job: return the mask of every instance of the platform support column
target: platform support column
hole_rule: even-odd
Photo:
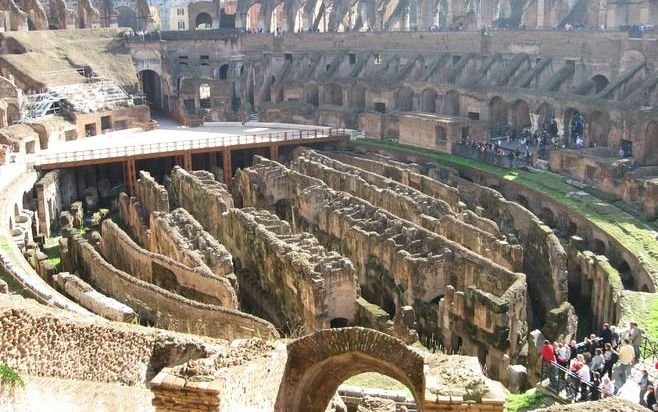
[[[131,197],[136,195],[136,169],[135,162],[134,158],[130,158],[123,162],[122,161],[123,170],[123,174],[124,182]]]
[[[232,155],[231,153],[231,149],[227,148],[223,151],[223,165],[224,183],[228,185],[230,184],[232,176],[232,168],[231,159]]]

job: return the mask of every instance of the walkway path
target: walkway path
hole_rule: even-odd
[[[44,411],[53,412],[85,412],[89,411],[100,412],[142,412],[151,411],[155,409],[151,406],[152,392],[144,386],[136,386],[130,387],[117,384],[82,381],[45,377],[35,377],[29,376],[25,378],[25,388],[15,387],[13,395],[0,392],[0,410],[10,412],[14,411],[27,412],[40,412]]]

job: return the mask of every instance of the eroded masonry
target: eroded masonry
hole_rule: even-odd
[[[597,331],[604,323],[623,325],[637,319],[650,343],[657,337],[658,239],[658,81],[655,1],[504,2],[342,1],[273,2],[253,1],[70,1],[0,0],[0,361],[27,378],[26,391],[0,401],[0,409],[34,410],[34,388],[61,402],[67,387],[93,395],[88,408],[107,403],[130,410],[185,411],[359,411],[376,409],[432,411],[503,411],[506,387],[515,393],[548,382],[538,349],[546,339],[566,343]],[[398,382],[395,392],[364,390],[377,379],[365,372],[383,374]]]

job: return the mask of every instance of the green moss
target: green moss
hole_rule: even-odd
[[[508,395],[505,401],[505,412],[513,412],[526,410],[530,410],[545,406],[544,401],[544,395],[534,390],[534,389],[522,394],[514,394]]]
[[[621,301],[621,316],[619,324],[625,326],[632,320],[636,320],[645,331],[649,335],[655,338],[658,337],[658,294],[639,292],[626,291],[622,296]]]
[[[58,241],[59,237],[55,238],[51,238],[47,239],[44,245],[42,250],[44,254],[48,257],[48,259],[53,266],[59,271],[61,270],[61,259],[59,251],[59,246]]]

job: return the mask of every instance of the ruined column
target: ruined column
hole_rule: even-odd
[[[231,149],[227,148],[223,151],[223,163],[224,183],[227,184],[227,185],[231,183],[232,174],[231,153]]]

